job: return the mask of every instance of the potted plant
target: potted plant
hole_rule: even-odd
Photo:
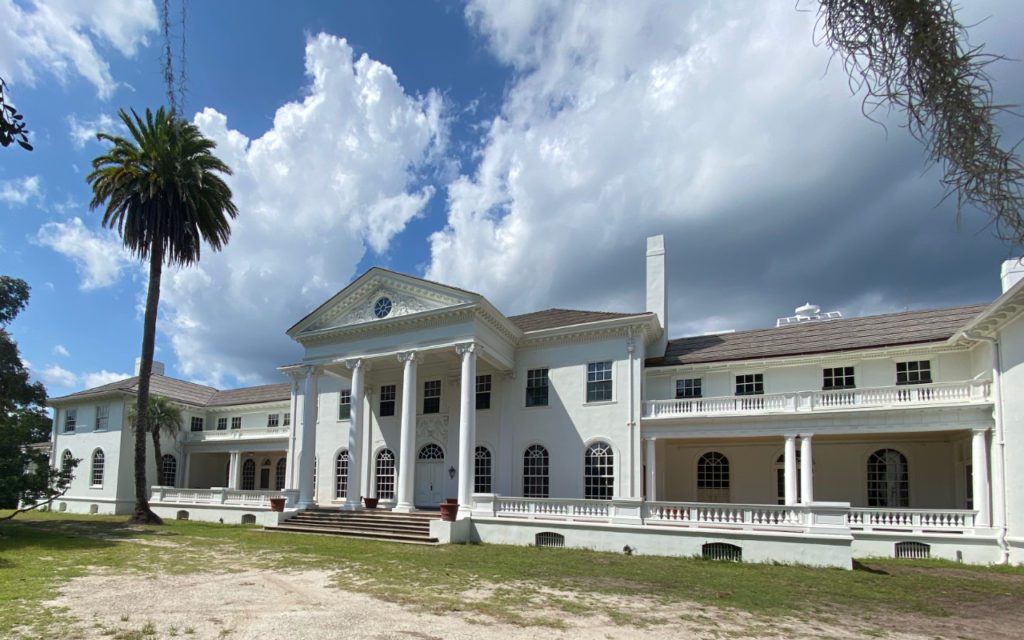
[[[459,505],[456,499],[446,499],[446,501],[440,505],[441,518],[443,521],[454,522],[456,519],[459,508]]]
[[[270,508],[272,512],[283,512],[285,507],[286,502],[286,498],[280,497],[276,498],[270,498]]]
[[[376,509],[378,504],[378,497],[371,497],[363,496],[362,499],[364,503],[365,509]]]

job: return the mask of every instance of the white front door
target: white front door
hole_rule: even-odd
[[[443,501],[444,477],[444,454],[442,448],[435,444],[427,444],[419,450],[415,470],[415,489],[414,502],[417,506],[435,508]]]

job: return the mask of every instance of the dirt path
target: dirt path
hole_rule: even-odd
[[[549,638],[667,639],[686,638],[862,638],[869,630],[853,621],[826,625],[786,619],[766,619],[732,611],[694,605],[665,606],[642,600],[615,599],[615,609],[630,611],[640,621],[657,620],[662,623],[643,627],[616,623],[605,615],[575,615],[553,610],[535,612],[565,623],[562,629],[526,627],[495,623],[483,616],[461,612],[442,615],[424,613],[332,586],[330,571],[281,572],[250,570],[238,573],[213,573],[152,577],[119,574],[90,576],[71,580],[48,606],[63,607],[78,621],[64,638],[150,640],[158,638],[286,638],[298,640],[333,640],[339,638],[453,639],[499,638],[506,640]],[[931,633],[894,633],[885,637],[906,640],[935,638],[934,628]]]

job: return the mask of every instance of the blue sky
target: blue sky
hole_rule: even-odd
[[[812,42],[814,16],[788,5],[753,2],[503,3],[482,1],[466,3],[189,2],[186,35],[188,92],[185,112],[214,140],[235,174],[230,181],[241,213],[231,245],[221,254],[205,253],[199,268],[165,274],[158,350],[172,375],[225,387],[277,381],[274,367],[299,357],[285,329],[372,264],[479,290],[509,314],[551,307],[635,310],[643,305],[643,244],[646,234],[665,233],[669,249],[670,335],[767,326],[807,300],[849,316],[992,300],[999,292],[998,267],[1013,250],[993,240],[981,216],[966,211],[960,226],[920,148],[892,119],[885,128],[864,119],[840,69]],[[103,150],[89,134],[113,126],[117,109],[155,107],[165,100],[153,2],[0,1],[0,72],[32,132],[36,151],[0,150],[0,272],[27,279],[33,289],[31,304],[12,329],[32,370],[54,396],[128,374],[140,343],[143,270],[121,252],[89,207],[89,161]],[[963,9],[974,40],[1022,61],[1024,9],[1014,2],[985,1]],[[997,101],[1024,103],[1023,63],[1005,61],[992,67]],[[1001,121],[1009,140],[1024,136],[1021,121]]]

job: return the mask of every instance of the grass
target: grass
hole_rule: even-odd
[[[874,561],[867,572],[623,555],[585,551],[485,545],[417,546],[341,538],[263,532],[257,528],[173,521],[162,527],[127,527],[124,518],[41,513],[24,515],[0,526],[0,637],[54,635],[73,624],[67,612],[40,606],[53,597],[63,581],[95,571],[180,574],[253,568],[333,570],[339,587],[434,612],[464,611],[511,623],[560,626],[564,614],[602,613],[616,623],[633,624],[645,617],[631,614],[630,597],[658,604],[693,603],[768,618],[827,621],[855,613],[860,620],[892,618],[907,614],[929,617],[969,616],[973,608],[1017,610],[1024,604],[1024,569],[1007,567],[982,568],[937,561]],[[145,625],[130,637],[153,637],[157,630]],[[174,631],[191,636],[188,628]]]

